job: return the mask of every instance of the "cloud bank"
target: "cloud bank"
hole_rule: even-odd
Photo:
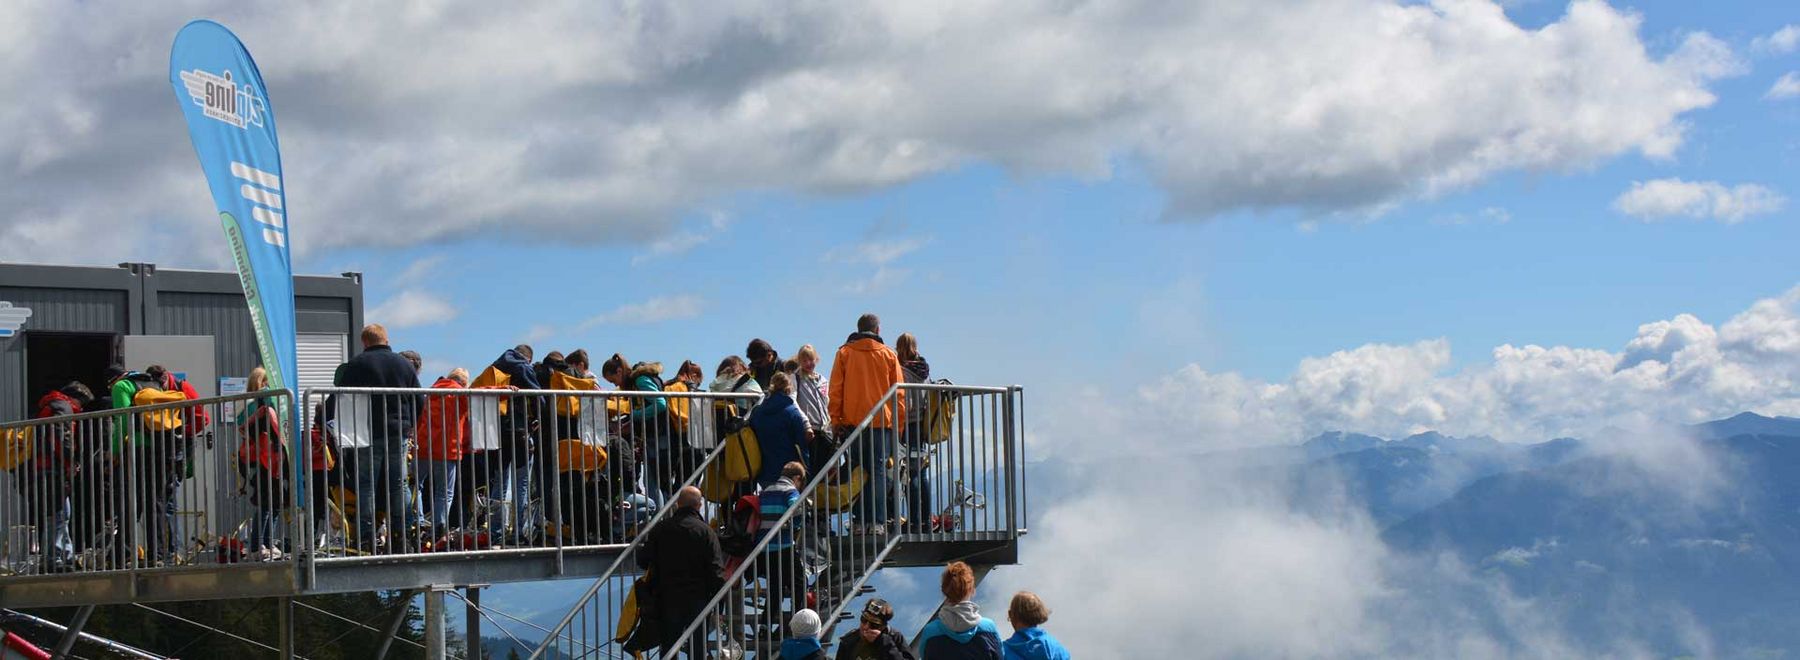
[[[1268,468],[1263,454],[1202,451],[1293,442],[1328,428],[1398,436],[1427,429],[1532,442],[1567,435],[1584,437],[1598,454],[1631,466],[1574,487],[1598,493],[1628,494],[1646,504],[1642,516],[1702,516],[1729,500],[1735,469],[1683,436],[1650,431],[1669,423],[1691,423],[1751,409],[1768,414],[1800,414],[1800,286],[1713,325],[1689,314],[1643,324],[1619,349],[1500,345],[1486,362],[1450,370],[1450,345],[1441,339],[1398,345],[1373,344],[1304,360],[1287,379],[1272,383],[1191,366],[1129,392],[1094,390],[1044,409],[1028,438],[1038,469],[1022,566],[1002,568],[981,588],[984,608],[1000,617],[1012,591],[1027,588],[1044,596],[1055,611],[1048,628],[1081,653],[1123,657],[1460,657],[1664,657],[1675,647],[1708,658],[1724,643],[1679,603],[1650,599],[1602,580],[1583,590],[1580,602],[1558,602],[1514,594],[1500,567],[1533,563],[1560,548],[1554,537],[1496,548],[1477,566],[1446,553],[1392,549],[1346,486],[1325,475]],[[1599,626],[1572,629],[1575,619]]]
[[[1068,416],[1036,428],[1034,452],[1071,459],[1123,452],[1150,455],[1170,451],[1161,438],[1182,437],[1187,452],[1292,443],[1326,430],[1351,430],[1396,438],[1430,429],[1453,435],[1488,435],[1505,441],[1534,442],[1562,436],[1592,436],[1607,428],[1698,422],[1748,410],[1773,415],[1800,415],[1800,289],[1800,285],[1776,297],[1763,299],[1716,327],[1690,314],[1644,324],[1618,349],[1503,344],[1492,349],[1487,361],[1452,370],[1451,347],[1446,339],[1425,340],[1403,345],[1371,344],[1303,360],[1286,380],[1267,382],[1190,365],[1139,387],[1124,398],[1094,389],[1050,414]],[[1102,445],[1057,435],[1058,430],[1093,426],[1139,429]]]
[[[132,257],[196,258],[157,250],[152,235],[210,239],[216,222],[166,78],[167,44],[183,21],[209,15],[238,31],[259,58],[281,126],[296,248],[305,252],[354,245],[397,246],[475,236],[653,242],[712,201],[749,190],[831,194],[875,188],[985,162],[1019,173],[1108,178],[1121,158],[1141,163],[1167,194],[1170,218],[1204,218],[1231,212],[1361,210],[1464,186],[1508,170],[1564,170],[1629,153],[1668,158],[1683,144],[1683,114],[1714,102],[1708,83],[1741,68],[1730,49],[1705,34],[1690,34],[1667,53],[1647,50],[1635,15],[1595,0],[1578,0],[1555,22],[1527,30],[1490,0],[1338,0],[1064,3],[995,0],[959,3],[555,2],[513,7],[474,2],[369,6],[352,3],[249,5],[198,0],[172,3],[8,3],[0,13],[0,55],[15,65],[0,73],[0,122],[15,128],[1,135],[0,259],[29,259],[55,249],[107,262]],[[696,245],[694,238],[671,238],[652,255]]]

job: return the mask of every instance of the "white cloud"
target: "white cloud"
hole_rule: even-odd
[[[641,325],[696,318],[701,314],[704,305],[701,297],[691,294],[670,296],[659,296],[643,302],[622,305],[607,312],[588,319],[580,324],[579,328],[584,330],[603,325]]]
[[[1633,183],[1632,187],[1614,200],[1613,207],[1617,211],[1646,220],[1677,216],[1717,219],[1730,225],[1752,216],[1772,213],[1782,209],[1786,201],[1784,196],[1766,187],[1756,184],[1743,184],[1732,186],[1710,181],[1688,182],[1676,177]]]
[[[1509,441],[1534,442],[1563,436],[1592,437],[1609,428],[1632,428],[1659,423],[1692,423],[1745,411],[1800,416],[1800,286],[1778,297],[1762,300],[1716,327],[1690,314],[1644,324],[1619,352],[1596,348],[1501,345],[1485,361],[1454,370],[1449,342],[1438,338],[1406,345],[1372,344],[1302,360],[1292,374],[1279,382],[1267,382],[1228,372],[1214,374],[1195,364],[1138,387],[1124,400],[1095,388],[1053,414],[1058,419],[1030,437],[1036,451],[1055,456],[1091,456],[1090,452],[1148,454],[1163,450],[1161,437],[1188,437],[1191,451],[1290,443],[1330,429],[1397,437],[1432,429],[1455,435],[1486,435]],[[1094,425],[1135,429],[1100,447],[1057,431]]]
[[[1240,210],[1367,210],[1467,185],[1506,170],[1567,170],[1628,153],[1670,157],[1683,142],[1683,114],[1714,102],[1709,83],[1740,68],[1722,42],[1691,34],[1670,53],[1650,53],[1638,35],[1640,18],[1596,0],[1578,0],[1554,23],[1524,29],[1488,0],[1319,0],[1170,3],[1141,0],[1075,5],[1018,0],[953,3],[555,2],[504,8],[477,2],[367,6],[351,3],[110,2],[9,4],[3,14],[0,124],[0,158],[9,185],[0,190],[0,259],[60,248],[102,262],[138,255],[151,235],[215,236],[214,212],[166,82],[167,44],[176,26],[195,14],[219,17],[245,38],[267,77],[282,131],[294,246],[303,252],[355,245],[395,246],[473,236],[526,239],[548,233],[574,241],[648,241],[664,235],[675,218],[740,193],[773,190],[828,195],[883,186],[984,162],[1018,173],[1109,177],[1120,158],[1140,162],[1167,194],[1169,215],[1196,219]],[[120,232],[89,232],[93,218],[116,218]],[[670,252],[695,240],[670,238]]]
[[[1800,72],[1790,71],[1780,77],[1765,94],[1764,99],[1777,100],[1789,99],[1800,95]]]
[[[368,311],[366,318],[372,323],[379,323],[391,328],[419,327],[446,323],[458,317],[461,309],[438,295],[414,288],[407,288]]]
[[[1785,54],[1794,52],[1800,45],[1800,25],[1789,24],[1784,26],[1770,35],[1758,37],[1752,40],[1752,50],[1764,54]]]
[[[651,242],[644,252],[633,256],[631,262],[634,266],[663,258],[679,256],[711,241],[726,231],[731,223],[730,216],[720,212],[713,212],[704,228],[682,230],[668,235]]]
[[[871,266],[874,270],[868,277],[849,281],[840,287],[843,292],[855,295],[874,293],[900,285],[912,274],[911,269],[895,266],[895,262],[929,244],[930,237],[872,238],[856,243],[836,247],[826,252],[823,259],[828,262],[860,266]],[[880,231],[878,225],[871,233]]]

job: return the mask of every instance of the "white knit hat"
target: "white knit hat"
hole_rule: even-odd
[[[819,634],[822,627],[819,615],[813,609],[801,609],[793,615],[789,623],[790,633],[796,637],[805,638],[816,638]]]

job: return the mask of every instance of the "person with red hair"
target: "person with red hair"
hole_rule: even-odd
[[[965,562],[957,561],[948,565],[942,574],[940,588],[945,600],[933,620],[929,622],[912,645],[920,660],[1002,660],[1001,644],[997,628],[993,621],[981,615],[978,607],[972,600],[975,593],[975,578],[972,570]]]

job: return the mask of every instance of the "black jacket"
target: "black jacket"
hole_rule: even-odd
[[[651,530],[637,555],[638,567],[654,570],[656,599],[663,607],[682,610],[703,605],[724,585],[723,556],[717,536],[698,511],[690,508],[683,508],[675,511]],[[689,622],[683,621],[676,625],[684,626]]]
[[[890,629],[883,632],[874,643],[877,648],[877,656],[883,660],[915,660],[912,650],[906,643],[901,634]],[[863,643],[858,630],[852,630],[839,640],[835,660],[855,660],[857,647]]]
[[[337,369],[334,385],[342,387],[421,388],[417,374],[410,362],[383,344],[369,347]],[[413,394],[379,395],[371,397],[370,412],[371,430],[380,438],[396,442],[410,434],[424,401],[423,395]]]

